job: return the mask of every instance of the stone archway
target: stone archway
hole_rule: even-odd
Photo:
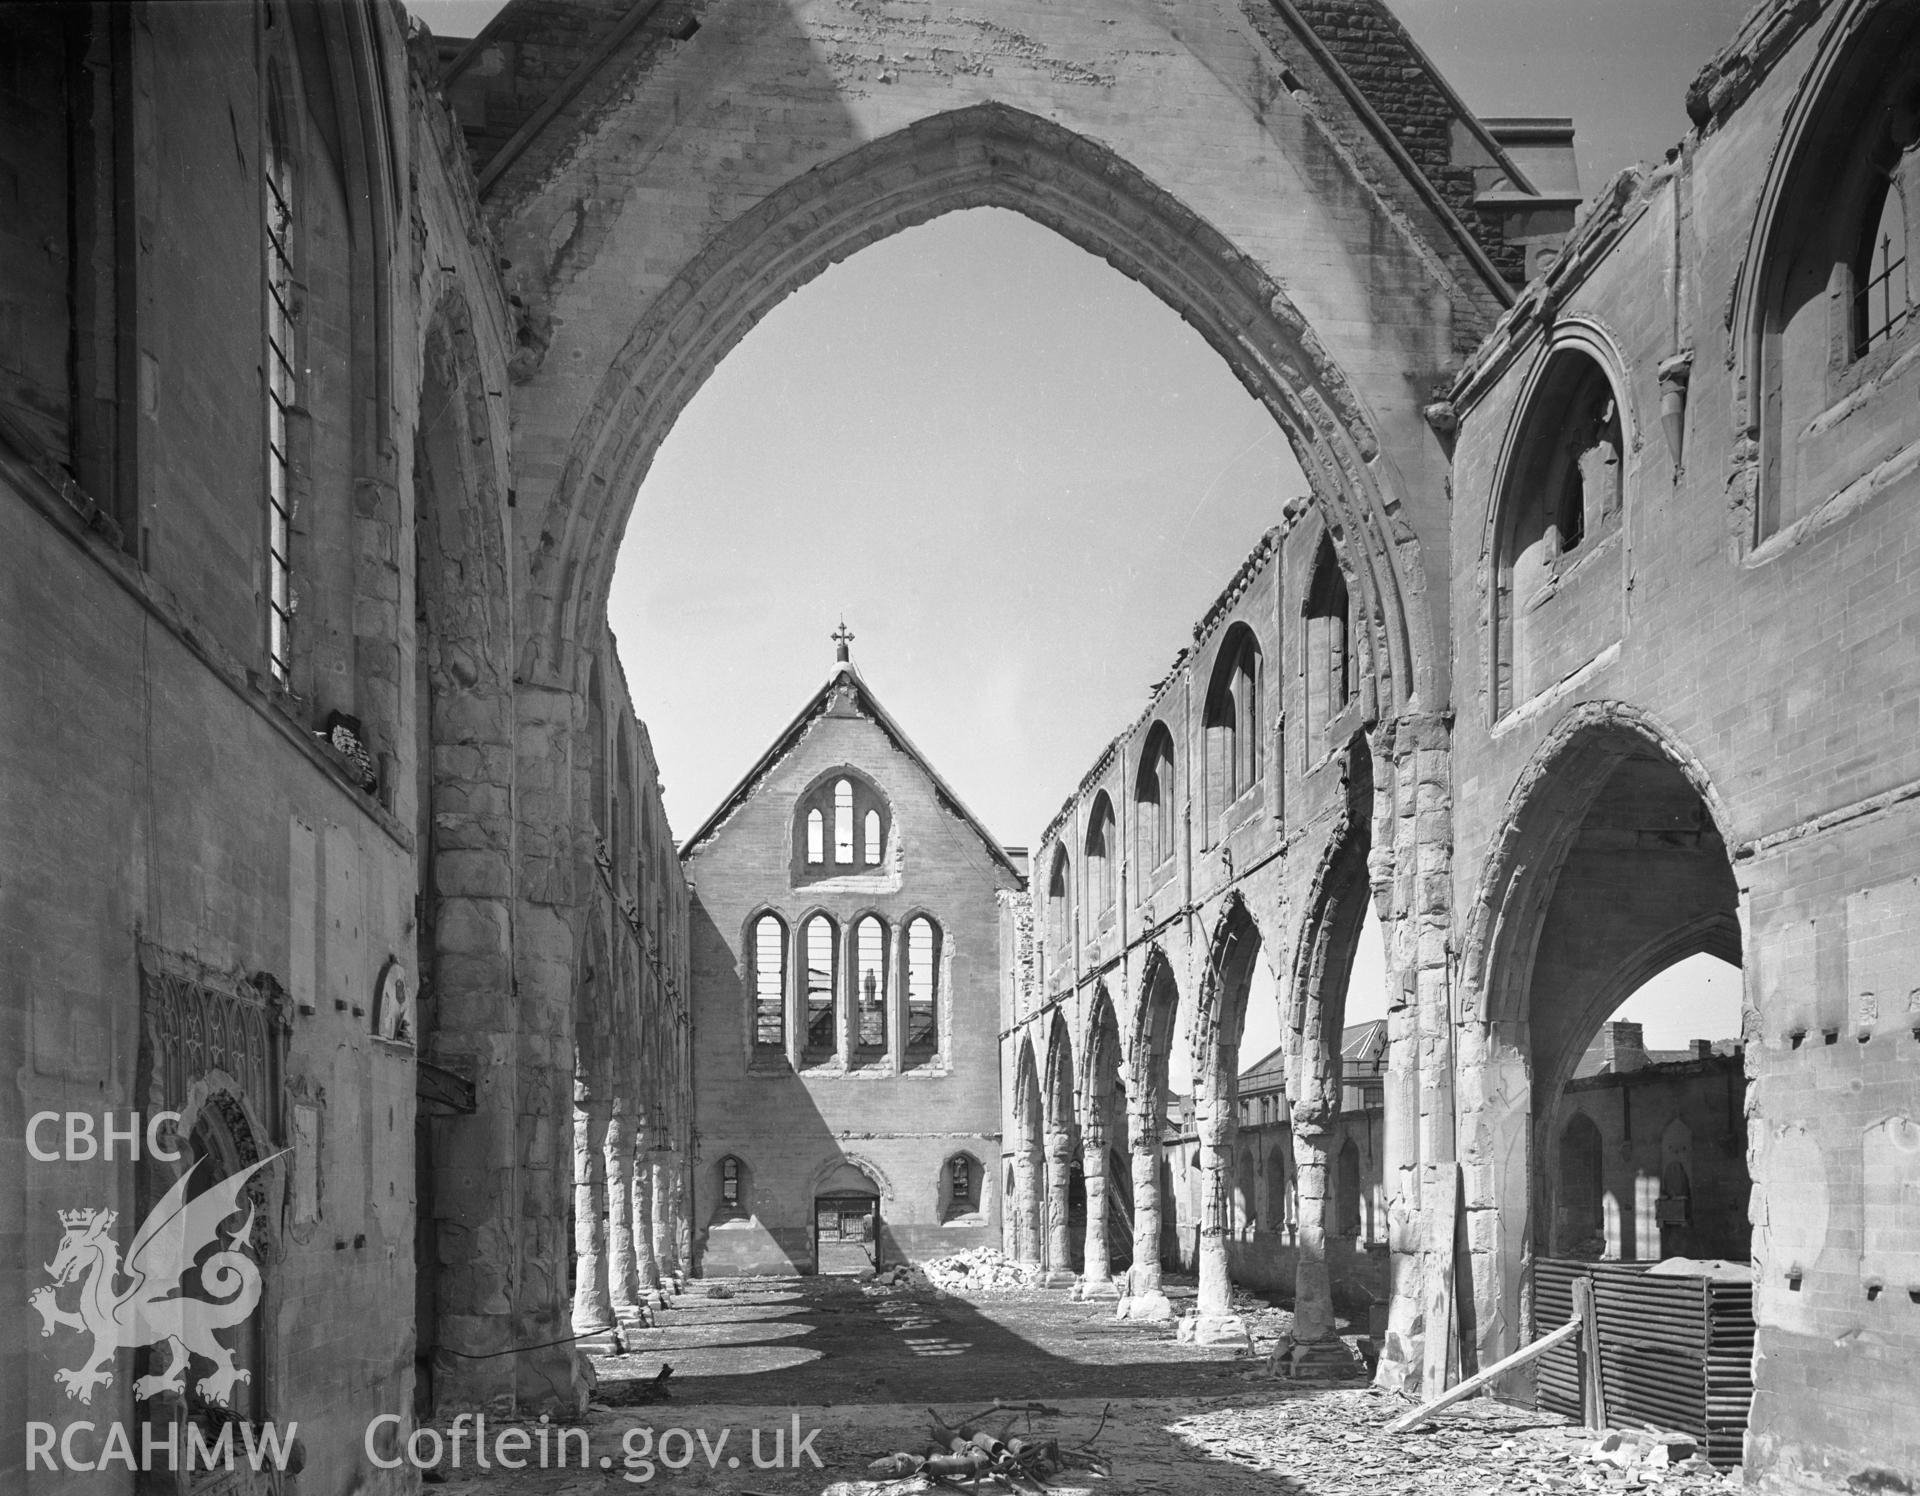
[[[1249,993],[1264,941],[1247,905],[1237,891],[1229,895],[1215,922],[1192,1039],[1196,1121],[1200,1137],[1199,1282],[1194,1337],[1202,1343],[1240,1343],[1246,1336],[1245,1326],[1232,1312],[1228,1243],[1235,1226],[1232,1194],[1237,1138],[1239,1048]]]
[[[1080,1295],[1084,1298],[1112,1298],[1120,1296],[1112,1278],[1110,1247],[1112,1224],[1111,1178],[1108,1165],[1114,1122],[1125,1115],[1126,1097],[1119,1075],[1121,1052],[1119,1030],[1111,1000],[1104,986],[1097,987],[1084,1050],[1083,1072],[1079,1092],[1083,1102],[1081,1133],[1082,1168],[1087,1202]]]
[[[1045,1184],[1042,1209],[1045,1226],[1043,1261],[1047,1270],[1043,1282],[1048,1286],[1069,1286],[1074,1280],[1074,1245],[1071,1228],[1071,1176],[1076,1128],[1073,1046],[1064,1016],[1056,1011],[1048,1041],[1043,1090],[1043,1147]]]
[[[1597,702],[1570,711],[1519,777],[1468,919],[1460,976],[1459,1071],[1472,1079],[1460,1105],[1461,1162],[1468,1167],[1466,1209],[1490,1211],[1498,1230],[1471,1246],[1473,1294],[1460,1330],[1483,1364],[1515,1348],[1529,1334],[1531,1259],[1562,1240],[1551,1228],[1557,1201],[1548,1181],[1558,1139],[1545,1134],[1553,1102],[1601,1021],[1645,978],[1695,951],[1740,960],[1742,907],[1730,857],[1731,827],[1704,768],[1655,718],[1622,703]]]
[[[1345,1364],[1351,1358],[1336,1333],[1326,1241],[1334,1228],[1331,1145],[1338,1132],[1342,1082],[1341,1050],[1349,978],[1371,894],[1368,871],[1374,791],[1372,755],[1363,739],[1355,737],[1346,754],[1345,800],[1309,890],[1306,918],[1295,952],[1289,1021],[1292,1170],[1298,1248],[1294,1321],[1288,1353],[1296,1372],[1310,1362]]]
[[[1162,1143],[1168,1092],[1168,1063],[1177,1028],[1180,995],[1172,963],[1157,945],[1149,951],[1134,1014],[1128,1057],[1128,1074],[1131,1086],[1127,1117],[1134,1215],[1133,1258],[1121,1311],[1124,1318],[1159,1322],[1171,1317],[1171,1305],[1161,1286],[1164,1239],[1174,1211],[1165,1183],[1167,1172]]]
[[[1436,692],[1443,667],[1423,605],[1404,596],[1402,579],[1420,552],[1414,532],[1395,521],[1409,503],[1367,404],[1278,279],[1186,205],[1100,143],[1004,103],[986,103],[922,119],[789,181],[723,228],[643,312],[571,429],[555,482],[527,538],[522,677],[557,684],[571,678],[571,642],[587,636],[601,616],[632,500],[665,434],[716,364],[772,306],[835,262],[880,238],[952,211],[986,205],[1020,212],[1102,258],[1158,296],[1206,339],[1282,427],[1361,586],[1357,615],[1372,632],[1373,682],[1384,711]]]
[[[1016,1060],[1013,1097],[1014,1123],[1011,1189],[1007,1225],[1012,1255],[1017,1262],[1040,1265],[1043,1251],[1040,1189],[1042,1176],[1042,1103],[1040,1081],[1030,1037],[1022,1036]]]
[[[679,413],[726,352],[782,297],[874,240],[963,207],[1006,207],[1049,227],[1148,288],[1204,337],[1285,431],[1350,569],[1356,624],[1367,633],[1369,716],[1427,721],[1448,700],[1445,595],[1426,558],[1447,554],[1446,458],[1421,412],[1430,393],[1512,296],[1446,196],[1321,60],[1298,19],[1278,14],[1254,27],[1233,7],[1197,28],[1148,11],[1115,12],[1095,33],[1114,65],[1088,68],[1086,20],[1048,4],[1019,3],[980,33],[963,17],[937,65],[890,75],[883,90],[825,32],[839,23],[835,7],[744,6],[687,47],[662,47],[643,25],[568,82],[480,175],[516,310],[516,775],[540,793],[522,796],[514,920],[520,1028],[550,1041],[521,1062],[521,1093],[560,1108],[570,1072],[563,1035],[585,857],[564,768],[576,750],[585,652],[601,635],[608,584],[640,480]],[[1157,103],[1174,91],[1185,101],[1181,128],[1169,131]],[[1007,51],[1005,19],[1018,14],[1023,41]],[[784,103],[766,109],[763,89],[776,76]],[[886,35],[893,18],[861,16]]]

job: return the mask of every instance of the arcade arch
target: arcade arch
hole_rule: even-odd
[[[1740,894],[1732,873],[1723,811],[1701,765],[1647,715],[1618,703],[1589,703],[1570,713],[1530,765],[1510,799],[1506,831],[1470,911],[1463,965],[1463,1065],[1485,1065],[1488,1082],[1476,1107],[1462,1108],[1463,1159],[1491,1190],[1466,1206],[1493,1211],[1500,1228],[1490,1248],[1474,1250],[1472,1319],[1463,1325],[1485,1363],[1526,1339],[1534,1262],[1661,1251],[1659,1234],[1636,1227],[1636,1206],[1658,1209],[1663,1137],[1646,1138],[1648,1187],[1608,1185],[1608,1148],[1600,1146],[1595,1107],[1569,1105],[1565,1091],[1593,1044],[1619,1038],[1603,1025],[1641,985],[1681,960],[1703,953],[1737,965],[1741,958]],[[1726,1132],[1727,1151],[1741,1157],[1743,1125]],[[1727,1082],[1743,1090],[1736,1061]]]

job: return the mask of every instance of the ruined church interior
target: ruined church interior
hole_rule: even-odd
[[[1476,114],[1387,0],[510,0],[444,36],[392,0],[72,0],[0,4],[0,937],[6,1100],[0,1462],[31,1496],[319,1496],[583,1490],[585,1480],[784,1495],[1014,1490],[1916,1492],[1920,1476],[1920,292],[1920,5],[1910,0],[1760,0],[1697,68],[1664,157],[1583,180],[1575,119]],[[990,823],[967,756],[876,646],[911,588],[847,546],[858,595],[765,623],[764,651],[806,637],[750,744],[691,726],[725,791],[668,815],[661,647],[616,616],[617,566],[650,567],[663,529],[639,496],[719,371],[825,276],[979,211],[1016,216],[1122,279],[1193,340],[1295,467],[1151,653],[1160,674],[1050,767],[1033,825]],[[1101,649],[1119,622],[1035,605],[982,641],[954,625],[944,670]],[[1013,539],[997,563],[1045,600],[1082,562]],[[717,544],[685,585],[750,607]],[[1697,1029],[1662,1022],[1682,978],[1713,998]],[[1155,505],[1184,516],[1208,496],[1173,480]]]

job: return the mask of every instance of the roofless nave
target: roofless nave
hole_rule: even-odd
[[[1688,97],[1694,126],[1669,163],[1610,183],[1574,226],[1370,0],[1191,0],[1173,7],[664,0],[514,0],[471,45],[439,49],[380,5],[12,7],[4,255],[4,699],[54,708],[6,713],[7,931],[15,1302],[41,1291],[77,1208],[115,1210],[125,1239],[194,1158],[252,1199],[260,1309],[227,1331],[237,1413],[302,1426],[302,1490],[403,1485],[362,1446],[369,1418],[411,1405],[532,1411],[578,1400],[568,1260],[605,1254],[609,1308],[635,1305],[768,1176],[703,1120],[715,1066],[737,1087],[964,1087],[962,1002],[998,1004],[995,1104],[913,1179],[826,1128],[889,1219],[991,1235],[1062,1268],[1061,1166],[1080,1153],[1094,1279],[1096,1201],[1131,1187],[1134,1301],[1151,1300],[1156,1095],[1172,1045],[1193,1057],[1203,1321],[1225,1319],[1235,1040],[1256,977],[1280,993],[1297,1198],[1299,1349],[1326,1350],[1328,1185],[1346,968],[1368,902],[1386,933],[1391,990],[1381,1147],[1392,1304],[1380,1379],[1412,1390],[1489,1363],[1529,1337],[1560,1205],[1546,1111],[1604,1017],[1647,975],[1700,950],[1744,967],[1744,1128],[1696,1139],[1696,1168],[1749,1168],[1755,1325],[1748,1475],[1787,1489],[1898,1489],[1920,1477],[1910,1410],[1920,1334],[1920,1016],[1914,357],[1905,250],[1920,18],[1895,0],[1763,4]],[[995,946],[913,859],[965,811],[901,745],[864,685],[819,710],[861,745],[762,777],[763,893],[720,921],[721,888],[688,888],[603,613],[609,571],[640,476],[699,383],[765,310],[828,265],[903,227],[983,204],[1018,210],[1131,275],[1197,329],[1288,435],[1311,487],[1227,591],[1151,704],[1087,773],[1036,847],[1026,895],[991,837],[973,847],[1001,901]],[[85,1335],[58,1320],[0,1354],[0,1385],[32,1425],[209,1419],[203,1360],[171,1391],[158,1352],[123,1347],[82,1405],[53,1374],[84,1364]],[[133,1162],[86,1143],[167,1113]],[[813,1198],[867,1198],[836,1163]],[[862,1239],[859,1207],[834,1213],[836,1242]]]

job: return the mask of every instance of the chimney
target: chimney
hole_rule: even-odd
[[[1602,1029],[1599,1041],[1603,1071],[1625,1073],[1642,1069],[1647,1063],[1642,1024],[1626,1021],[1609,1021]]]
[[[1692,1058],[1698,1060],[1710,1058],[1714,1052],[1714,1045],[1712,1040],[1697,1039],[1690,1042],[1689,1046]]]

